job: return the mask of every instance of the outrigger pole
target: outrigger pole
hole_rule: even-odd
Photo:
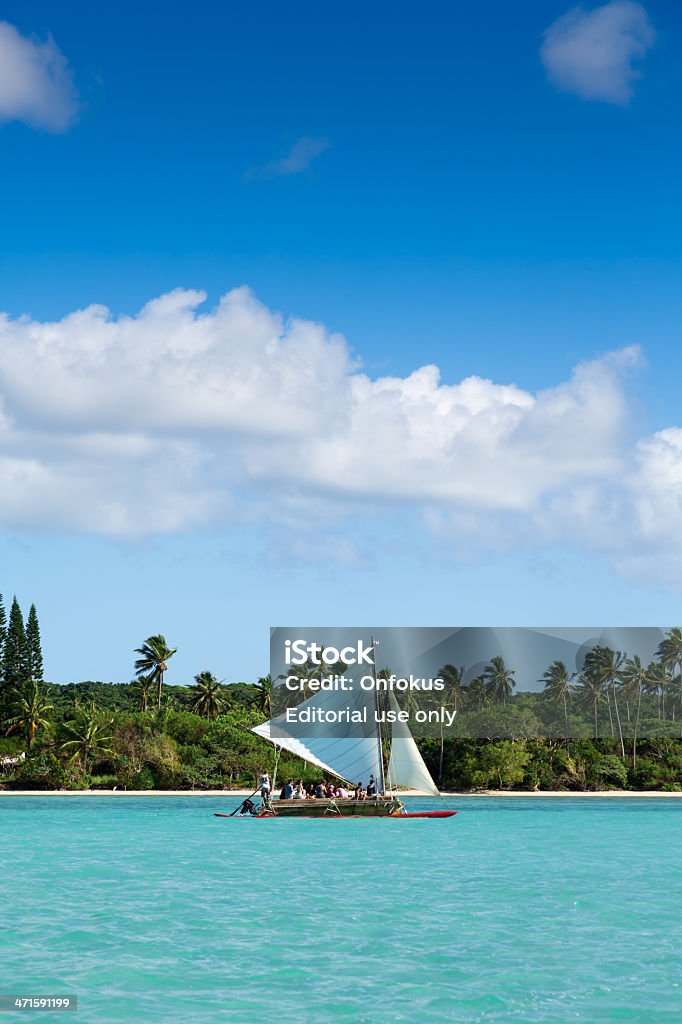
[[[282,747],[274,743],[275,751],[275,759],[273,771],[272,789],[272,793],[274,796],[276,785],[276,780],[277,774],[278,764],[282,749]]]

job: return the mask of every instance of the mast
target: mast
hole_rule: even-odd
[[[383,759],[383,752],[381,728],[379,714],[380,710],[379,693],[376,660],[376,651],[379,643],[370,635],[370,643],[373,649],[374,653],[372,672],[374,680],[375,690],[375,712],[377,729],[378,757],[379,770],[380,776],[378,790],[382,795],[385,793],[385,775]]]

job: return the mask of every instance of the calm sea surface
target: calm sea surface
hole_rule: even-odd
[[[217,797],[35,797],[0,798],[0,993],[76,993],[80,1007],[74,1015],[41,1013],[38,1021],[121,1022],[284,1024],[467,1022],[682,1022],[682,799],[457,799],[460,815],[442,821],[261,821],[213,818],[213,811],[231,810],[238,801]],[[439,801],[411,801],[413,808],[439,807]]]

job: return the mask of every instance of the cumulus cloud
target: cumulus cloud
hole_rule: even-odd
[[[325,138],[315,138],[307,136],[303,136],[296,141],[285,156],[260,167],[253,167],[245,173],[244,177],[247,181],[259,178],[271,178],[296,174],[300,173],[308,169],[312,162],[316,158],[329,148],[330,142]]]
[[[54,132],[65,131],[76,119],[80,109],[78,96],[67,61],[51,37],[44,41],[23,36],[15,27],[7,22],[0,22],[0,120],[16,120]]]
[[[558,87],[588,100],[598,100],[622,105],[627,104],[632,94],[633,83],[641,76],[632,63],[644,57],[654,44],[655,33],[643,6],[631,0],[614,0],[588,12],[579,6],[559,18],[546,30],[541,51],[541,58],[550,80]]]
[[[346,563],[360,556],[357,544],[340,542],[347,524],[410,516],[416,536],[433,536],[461,551],[569,542],[608,554],[622,570],[642,572],[644,564],[682,564],[678,525],[682,508],[682,430],[672,427],[649,437],[633,439],[626,380],[642,359],[636,346],[578,365],[569,379],[537,392],[477,377],[446,384],[435,366],[422,366],[406,376],[371,377],[356,365],[343,338],[310,321],[284,319],[258,302],[248,288],[237,288],[207,310],[203,292],[178,290],[149,302],[137,315],[114,318],[104,307],[92,306],[52,323],[0,316],[0,526],[16,528],[56,528],[128,537],[226,526],[237,520],[260,523],[266,533],[296,533],[323,551],[337,550]]]

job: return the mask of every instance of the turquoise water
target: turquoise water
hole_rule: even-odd
[[[213,810],[232,809],[236,802],[219,797],[37,797],[0,797],[0,992],[76,993],[80,1005],[76,1015],[43,1013],[37,1019],[67,1022],[232,1022],[262,1024],[373,1024],[437,1022],[681,1022],[682,1014],[682,800],[458,798],[459,816],[443,821],[261,821],[213,818]],[[423,809],[439,802],[411,801]]]

